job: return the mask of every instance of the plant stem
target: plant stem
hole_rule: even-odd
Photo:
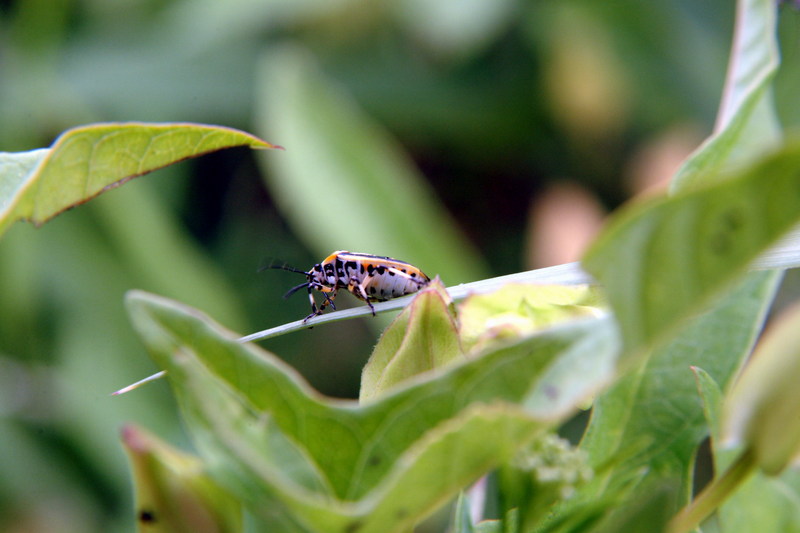
[[[754,472],[755,462],[752,451],[748,449],[744,451],[728,469],[719,477],[714,480],[688,505],[681,510],[672,520],[667,529],[667,533],[685,533],[695,529],[730,496],[730,494]]]

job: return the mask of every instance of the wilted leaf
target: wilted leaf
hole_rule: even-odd
[[[198,458],[178,451],[136,426],[126,426],[122,432],[122,439],[130,460],[136,486],[137,498],[136,507],[138,530],[142,533],[234,533],[242,530],[242,513],[240,504],[208,476],[202,461]]]

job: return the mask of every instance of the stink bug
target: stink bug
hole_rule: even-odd
[[[430,283],[430,279],[418,268],[408,263],[388,257],[344,251],[336,251],[306,272],[285,265],[273,267],[302,274],[307,277],[307,281],[290,289],[284,297],[287,298],[302,288],[307,288],[312,312],[305,318],[303,323],[315,316],[320,315],[329,304],[335,310],[334,299],[339,289],[346,289],[356,297],[366,302],[374,316],[376,312],[371,302],[388,300],[397,297],[414,293]],[[325,298],[319,308],[313,296],[313,289],[322,292]]]

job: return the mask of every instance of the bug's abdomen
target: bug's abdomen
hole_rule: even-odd
[[[392,265],[370,264],[366,266],[365,278],[359,282],[370,300],[382,301],[414,293],[431,282],[421,271],[409,265]]]

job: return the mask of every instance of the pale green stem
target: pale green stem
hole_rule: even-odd
[[[668,533],[686,533],[695,529],[731,495],[755,470],[755,461],[752,451],[746,450],[722,475],[714,480],[688,505],[681,510],[671,521],[668,528]]]

